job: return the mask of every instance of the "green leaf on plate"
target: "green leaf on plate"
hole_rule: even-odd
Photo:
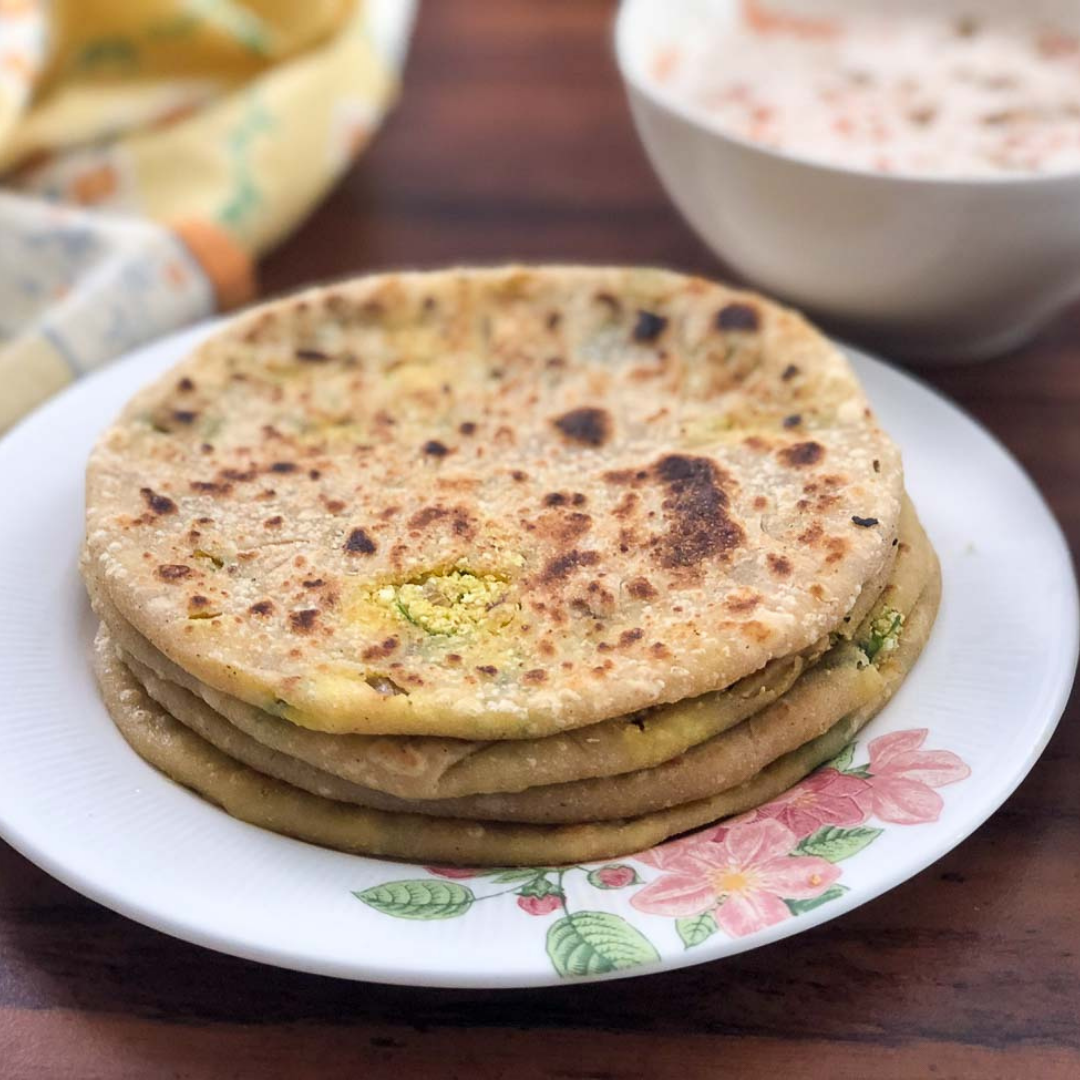
[[[425,920],[455,918],[465,914],[476,899],[471,889],[456,882],[419,879],[398,881],[375,886],[352,894],[358,899],[381,913],[400,918]]]
[[[529,896],[541,898],[553,894],[563,898],[564,893],[557,885],[541,874],[524,884],[516,893],[520,896]]]
[[[831,826],[823,826],[813,834],[803,839],[794,850],[793,854],[800,855],[818,856],[834,863],[851,857],[873,842],[884,830],[876,828],[858,827],[847,829]]]
[[[677,918],[675,924],[677,933],[687,949],[694,947],[702,943],[716,932],[718,928],[713,913],[709,911],[696,916]]]
[[[630,968],[659,960],[659,954],[647,938],[620,916],[606,912],[581,911],[562,917],[549,928],[546,943],[547,952],[557,973],[563,977],[592,975]]]
[[[801,915],[843,895],[847,890],[846,886],[834,885],[819,896],[814,898],[797,900],[787,899],[784,902],[793,915]]]
[[[831,761],[826,763],[826,768],[831,767],[841,772],[847,772],[852,762],[856,745],[856,741],[852,741]]]

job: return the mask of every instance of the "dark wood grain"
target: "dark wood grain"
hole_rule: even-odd
[[[1,1080],[359,1076],[614,1080],[714,1077],[957,1078],[1080,1078],[1080,711],[1074,701],[1046,754],[1001,812],[939,864],[842,920],[735,959],[624,983],[507,993],[428,991],[354,984],[280,971],[212,954],[143,928],[80,898],[0,844],[0,1076]],[[724,277],[722,268],[670,209],[634,138],[611,57],[607,0],[427,0],[399,107],[366,156],[300,231],[265,263],[266,292],[377,268],[527,260],[652,263]],[[1076,548],[1080,543],[1080,311],[1072,311],[1023,352],[992,365],[938,369],[923,374],[993,430],[1037,479]]]

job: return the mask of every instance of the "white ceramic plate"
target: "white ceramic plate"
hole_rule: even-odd
[[[92,441],[136,388],[180,358],[208,329],[204,326],[161,341],[63,393],[0,442],[0,686],[0,834],[35,863],[83,894],[140,922],[203,946],[281,966],[345,977],[419,985],[502,987],[556,983],[565,978],[617,977],[697,963],[754,948],[835,917],[909,878],[955,846],[995,810],[1028,772],[1053,732],[1073,681],[1079,644],[1076,584],[1063,536],[1031,482],[995,441],[959,411],[907,376],[861,355],[853,358],[884,423],[903,447],[909,488],[943,563],[945,589],[940,618],[923,657],[902,689],[851,750],[767,809],[633,858],[569,869],[479,873],[445,872],[326,851],[242,824],[159,775],[127,748],[99,701],[88,660],[94,626],[75,566],[82,532],[82,472]]]

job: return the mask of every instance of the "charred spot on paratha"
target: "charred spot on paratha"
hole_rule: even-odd
[[[547,562],[541,574],[540,579],[542,583],[554,583],[565,579],[580,568],[597,565],[600,561],[600,554],[596,551],[589,550],[581,551],[574,549]]]
[[[825,560],[826,564],[835,564],[843,560],[850,546],[846,539],[839,537],[830,537],[825,541],[825,546],[827,553]]]
[[[783,556],[779,556],[774,553],[767,554],[767,563],[771,572],[778,577],[784,578],[789,576],[793,573],[793,568],[790,560]]]
[[[378,659],[385,659],[392,655],[399,645],[399,639],[391,635],[379,643],[368,647],[363,650],[361,654],[361,658],[366,661]]]
[[[142,487],[139,492],[149,508],[154,514],[161,516],[168,515],[178,512],[176,502],[166,496],[157,493],[148,487]]]
[[[668,322],[667,318],[646,310],[639,310],[632,333],[633,341],[641,343],[650,343],[656,341],[664,331]]]
[[[370,555],[375,553],[377,549],[377,544],[362,527],[355,527],[350,533],[344,545],[344,551],[348,554],[359,554]]]
[[[536,522],[536,531],[542,536],[551,540],[560,546],[571,544],[592,529],[592,519],[589,514],[578,511],[562,511],[556,510],[543,513]]]
[[[757,331],[760,326],[760,317],[756,308],[749,304],[740,302],[728,304],[721,308],[716,317],[716,327],[722,331]]]
[[[587,500],[586,496],[582,493],[550,492],[543,497],[542,502],[545,507],[560,507],[571,505],[578,507],[586,505]]]
[[[422,529],[434,522],[440,520],[449,514],[449,510],[443,506],[434,505],[421,508],[408,521],[409,527],[413,529]]]
[[[297,610],[289,613],[289,624],[294,633],[307,634],[313,630],[320,611],[314,608]]]
[[[570,603],[571,608],[580,614],[588,615],[598,619],[603,619],[613,614],[618,606],[614,593],[603,585],[598,579],[588,582],[584,594],[574,597]]]
[[[217,495],[226,495],[231,493],[233,489],[232,484],[220,481],[206,481],[194,480],[190,482],[191,490],[197,493]]]
[[[628,582],[626,587],[629,595],[635,599],[642,600],[648,600],[654,598],[658,595],[657,591],[653,585],[644,577],[638,577]]]
[[[425,455],[436,458],[441,458],[446,456],[452,451],[444,443],[438,440],[433,439],[428,441],[422,446],[422,451]]]
[[[724,607],[733,614],[747,614],[753,611],[761,603],[761,597],[755,593],[741,592],[726,599]]]
[[[190,576],[193,572],[191,567],[183,564],[163,564],[158,567],[156,573],[158,578],[165,581],[174,582],[181,580]]]
[[[814,441],[805,441],[783,448],[778,452],[778,456],[782,463],[791,467],[807,467],[815,465],[821,462],[825,455],[825,450],[822,445]]]
[[[466,511],[460,507],[454,509],[450,518],[452,531],[457,535],[467,539],[473,539],[476,534],[476,520]]]
[[[434,504],[422,508],[412,515],[407,523],[410,529],[423,530],[435,523],[448,523],[453,533],[466,539],[472,539],[476,534],[477,525],[476,520],[464,506],[447,507],[440,504]]]
[[[245,470],[241,470],[233,468],[226,468],[221,470],[218,475],[223,481],[240,482],[250,482],[257,478],[258,472],[254,467]]]
[[[668,569],[692,567],[710,558],[724,558],[745,541],[745,531],[728,516],[729,498],[723,484],[730,480],[716,462],[708,458],[670,453],[662,458],[651,468],[655,479],[665,487],[667,494],[661,504],[668,526],[667,532],[653,538],[650,544],[661,565]]]
[[[609,413],[602,409],[594,407],[581,407],[570,411],[558,417],[552,421],[554,425],[569,441],[591,447],[600,447],[611,437],[612,421]]]
[[[253,615],[263,617],[271,615],[274,610],[274,606],[271,600],[265,599],[252,604],[248,609],[248,612]]]

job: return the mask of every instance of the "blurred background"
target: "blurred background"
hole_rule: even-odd
[[[614,56],[612,21],[618,5],[612,0],[430,0],[419,10],[399,104],[363,160],[311,219],[313,233],[332,222],[342,241],[321,251],[309,250],[301,233],[266,261],[265,282],[269,289],[285,288],[295,280],[294,260],[304,257],[313,276],[332,276],[369,268],[519,259],[658,263],[716,273],[717,264],[670,207],[635,135]]]

